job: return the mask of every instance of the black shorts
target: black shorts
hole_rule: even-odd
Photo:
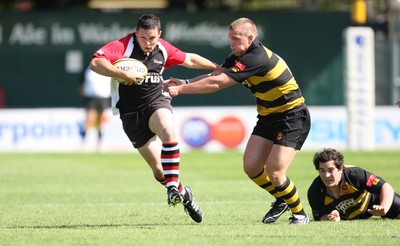
[[[295,148],[296,150],[300,150],[306,139],[309,133],[311,124],[311,118],[307,108],[304,104],[301,108],[297,108],[288,112],[280,113],[273,114],[265,116],[258,116],[258,120],[256,125],[253,130],[252,134],[262,137],[271,141],[275,144]]]
[[[85,97],[85,109],[88,110],[94,109],[99,112],[102,112],[107,108],[111,107],[111,99],[109,98],[90,97],[89,97]]]
[[[400,198],[399,194],[395,193],[394,199],[392,205],[389,210],[384,217],[383,215],[382,218],[386,218],[395,219],[399,217],[400,213]]]
[[[144,110],[143,111],[131,112],[120,115],[120,119],[122,120],[123,129],[126,134],[134,147],[139,148],[145,145],[151,138],[155,136],[155,133],[150,130],[149,125],[149,120],[153,113],[158,109],[162,108],[166,108],[172,111],[171,103],[171,99],[166,97],[161,97],[155,101]]]

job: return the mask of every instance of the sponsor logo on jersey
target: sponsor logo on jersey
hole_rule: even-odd
[[[246,68],[245,63],[244,65],[241,61],[237,61],[234,66],[241,71],[242,71]]]
[[[345,213],[347,209],[356,205],[357,205],[357,202],[352,198],[345,200],[341,202],[336,206],[334,207],[339,211],[343,211],[341,212]]]
[[[157,73],[148,73],[150,74],[146,75],[144,79],[141,83],[141,84],[143,83],[147,83],[156,84],[163,83],[163,79],[161,75]]]
[[[155,59],[152,61],[156,64],[163,64],[163,62],[156,59]]]
[[[349,190],[347,185],[345,183],[341,188],[342,192],[345,193],[349,193]]]
[[[376,185],[379,181],[379,179],[375,176],[377,175],[371,174],[370,175],[367,180],[366,185],[367,187],[371,187],[372,185]]]
[[[377,185],[379,183],[380,179],[376,177],[373,181],[373,185]]]
[[[278,132],[276,140],[277,139],[279,141],[283,139],[283,133],[282,132]]]

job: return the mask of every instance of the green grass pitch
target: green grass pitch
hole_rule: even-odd
[[[199,224],[195,223],[184,213],[182,205],[168,208],[166,190],[154,180],[150,169],[137,153],[0,153],[0,245],[164,245],[345,245],[400,245],[400,221],[388,220],[377,218],[362,221],[328,222],[311,222],[308,226],[288,225],[290,213],[284,214],[275,224],[267,225],[259,222],[269,208],[273,198],[250,181],[242,170],[242,152],[208,153],[196,151],[181,154],[181,182],[193,188],[196,200],[204,212],[203,222]],[[400,188],[400,152],[344,152],[346,163],[360,166],[384,178],[399,192]],[[301,151],[297,155],[287,174],[296,184],[305,209],[310,214],[310,209],[306,196],[307,188],[317,173],[312,164],[313,152]]]

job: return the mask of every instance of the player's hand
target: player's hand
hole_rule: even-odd
[[[329,221],[339,222],[340,220],[340,215],[338,211],[336,210],[334,210],[330,213],[329,213],[327,217]]]
[[[168,87],[168,93],[169,93],[171,97],[175,97],[179,95],[179,86],[172,86]]]
[[[176,86],[180,85],[185,84],[184,81],[184,80],[176,78],[170,77],[170,79],[164,81],[164,84],[166,84],[170,86]]]
[[[386,213],[384,207],[380,205],[373,205],[372,209],[368,209],[367,211],[374,216],[384,216]]]
[[[120,83],[128,86],[135,85],[139,85],[143,82],[144,78],[145,77],[139,76],[137,74],[127,71],[125,73],[124,72],[124,78],[121,79],[123,79]]]
[[[184,84],[183,81],[183,80],[171,77],[170,78],[170,79],[164,81],[163,88],[163,90],[168,92],[170,87],[173,86],[178,86]]]
[[[120,83],[128,86],[135,85],[139,85],[143,82],[144,78],[142,77],[131,77],[133,78],[126,79],[120,82]]]

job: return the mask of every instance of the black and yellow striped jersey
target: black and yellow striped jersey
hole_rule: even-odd
[[[337,199],[330,194],[323,182],[319,176],[312,183],[308,191],[308,197],[309,203],[312,209],[313,216],[315,220],[319,220],[324,215],[328,214],[334,210],[338,210],[342,220],[361,219],[365,219],[373,216],[366,210],[373,207],[371,205],[380,203],[380,194],[382,187],[385,182],[382,178],[375,175],[359,167],[345,167],[342,176],[340,184],[340,193]]]
[[[296,108],[304,104],[304,100],[301,91],[291,71],[283,59],[267,48],[256,38],[243,56],[238,57],[231,53],[226,59],[222,67],[225,68],[224,73],[232,79],[248,88],[257,99],[257,108],[258,114],[264,116],[275,113],[282,113]]]

